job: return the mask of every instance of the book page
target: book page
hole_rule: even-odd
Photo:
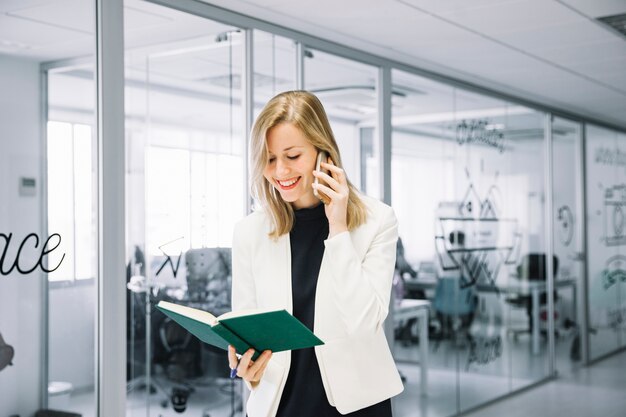
[[[160,301],[157,306],[165,309],[179,314],[209,325],[214,326],[218,321],[216,317],[210,313],[205,311],[190,307],[180,305],[172,303],[165,301]]]

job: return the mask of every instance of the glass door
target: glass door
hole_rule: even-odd
[[[585,260],[582,229],[584,222],[582,207],[582,168],[581,123],[553,116],[551,126],[552,138],[553,226],[554,276],[554,312],[556,368],[560,373],[566,373],[577,367],[583,359],[583,303],[581,298],[586,280]]]
[[[585,130],[586,201],[587,223],[586,233],[588,256],[588,280],[585,287],[589,314],[588,336],[589,342],[589,359],[595,360],[612,353],[625,346],[626,321],[626,285],[624,285],[626,274],[626,231],[625,227],[626,186],[624,182],[626,168],[624,140],[626,136],[616,131],[588,124]]]
[[[191,14],[143,1],[127,0],[125,4],[126,189],[127,259],[127,416],[147,416],[172,415],[172,410],[198,416],[239,415],[242,405],[240,382],[230,379],[226,352],[204,345],[154,307],[161,299],[201,309],[218,315],[230,310],[230,248],[233,224],[245,214],[244,145],[242,94],[244,33],[240,29]]]
[[[379,179],[379,164],[378,159],[380,154],[377,137],[377,120],[378,116],[376,83],[378,68],[311,48],[306,48],[305,53],[304,76],[306,89],[316,95],[322,103],[327,114],[341,153],[343,167],[350,182],[366,194],[376,198],[381,198]]]

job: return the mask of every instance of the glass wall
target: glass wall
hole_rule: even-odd
[[[545,276],[535,276],[535,270],[546,254],[545,217],[545,188],[544,115],[531,109],[451,87],[398,71],[393,71],[392,156],[392,203],[399,220],[399,229],[406,265],[399,268],[396,284],[404,298],[430,301],[431,310],[429,339],[418,338],[417,322],[410,319],[400,323],[396,331],[395,356],[407,378],[405,395],[415,395],[423,381],[415,371],[414,364],[428,369],[428,397],[422,399],[423,415],[449,415],[463,411],[548,377],[548,364],[545,308]],[[420,344],[426,344],[429,353],[426,363],[420,354]],[[404,310],[404,300],[397,300],[396,314]]]
[[[626,265],[624,221],[626,133],[588,124],[583,142],[581,121],[549,117],[540,111],[397,70],[392,71],[391,193],[401,239],[394,282],[390,340],[406,389],[394,402],[395,416],[451,416],[550,377],[553,363],[560,372],[574,369],[587,358],[598,359],[626,346]],[[170,415],[172,410],[205,416],[242,415],[241,382],[229,380],[225,353],[201,344],[153,308],[159,300],[169,300],[219,313],[230,310],[230,249],[233,224],[246,214],[244,77],[244,32],[236,15],[220,14],[230,25],[140,0],[124,1],[126,273],[122,278],[126,293],[126,377],[127,415]],[[0,415],[33,415],[42,407],[95,416],[97,289],[98,244],[95,107],[95,2],[66,0],[43,3],[1,3],[0,9],[0,289]],[[349,179],[366,194],[381,198],[378,81],[379,67],[351,59],[351,50],[311,39],[304,50],[304,87],[319,96],[328,112]],[[273,95],[296,87],[296,48],[300,34],[281,29],[282,36],[253,29],[253,117]],[[549,295],[547,276],[554,275],[554,292]],[[554,298],[554,312],[548,309],[550,295]],[[548,356],[553,342],[555,357]]]
[[[377,80],[377,68],[320,51],[307,48],[305,52],[304,76],[306,89],[316,94],[324,106],[340,149],[343,165],[349,179],[358,189],[370,195],[381,199],[379,179],[380,173],[378,141],[376,128],[378,114],[376,84]]]
[[[556,275],[554,279],[555,289],[553,293],[554,299],[555,349],[556,368],[562,375],[578,368],[583,359],[584,299],[584,293],[586,273],[584,252],[583,227],[582,167],[583,163],[582,152],[582,127],[580,123],[562,118],[553,117],[551,121],[552,145],[552,176],[553,180],[552,195],[552,235]]]
[[[88,63],[70,68],[64,67],[47,71],[48,100],[47,115],[47,207],[48,235],[58,233],[61,237],[59,247],[62,251],[50,256],[50,264],[60,266],[48,275],[49,284],[48,299],[48,404],[49,408],[79,412],[85,415],[94,415],[95,399],[94,390],[96,353],[94,343],[95,338],[97,257],[97,191],[94,77],[93,63]],[[71,386],[71,391],[61,394]]]
[[[4,2],[0,7],[0,158],[0,355],[0,415],[34,415],[36,411],[46,408],[79,413],[84,416],[95,415],[95,342],[97,255],[96,171],[94,162],[96,145],[95,120],[95,2],[67,1],[42,2]]]
[[[244,35],[239,28],[141,1],[127,0],[124,8],[133,12],[125,14],[126,208],[127,230],[127,324],[128,328],[127,369],[127,416],[161,415],[172,409],[198,415],[232,415],[242,409],[239,382],[228,379],[227,353],[204,344],[155,309],[155,304],[163,300],[203,309],[216,315],[230,311],[230,251],[233,225],[245,214],[244,185],[242,86]]]
[[[253,62],[254,72],[253,79],[254,109],[253,114],[254,120],[265,104],[274,96],[283,91],[294,90],[296,86],[296,41],[258,30],[253,30]]]
[[[591,359],[597,359],[626,345],[626,249],[626,230],[624,226],[626,222],[626,146],[626,135],[594,125],[586,125],[586,177],[588,271],[587,293],[589,317],[589,346]]]

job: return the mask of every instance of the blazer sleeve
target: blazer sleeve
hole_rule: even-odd
[[[245,309],[253,309],[258,307],[256,296],[256,290],[252,270],[253,257],[250,233],[246,233],[247,228],[245,222],[241,221],[235,226],[233,235],[232,254],[232,290],[231,299],[233,311]]]
[[[336,306],[349,333],[372,330],[378,330],[383,323],[388,313],[396,254],[396,247],[398,236],[398,225],[396,217],[391,207],[385,205],[386,209],[380,212],[380,218],[370,220],[378,223],[378,229],[366,252],[365,257],[361,260],[356,251],[349,232],[343,232],[325,241],[326,255],[330,261],[333,278],[332,282]]]

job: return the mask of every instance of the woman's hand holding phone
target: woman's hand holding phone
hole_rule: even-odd
[[[329,172],[327,169],[323,169],[321,165],[323,162],[327,162],[328,157],[325,151],[319,151],[317,155],[315,168],[314,175],[316,171],[317,172],[322,172],[328,174]],[[313,187],[313,192],[315,196],[322,201],[325,205],[330,203],[330,198],[320,191],[315,187]],[[314,184],[319,184],[320,181],[319,177],[314,177]]]
[[[321,169],[313,171],[313,174],[318,181],[314,182],[312,186],[315,190],[327,197],[328,202],[324,201],[325,205],[325,212],[329,222],[329,230],[330,228],[329,238],[348,230],[347,225],[347,208],[349,193],[349,189],[344,170],[334,165],[332,160],[328,158],[327,162],[320,162],[320,168],[326,169],[330,173],[324,173]]]

